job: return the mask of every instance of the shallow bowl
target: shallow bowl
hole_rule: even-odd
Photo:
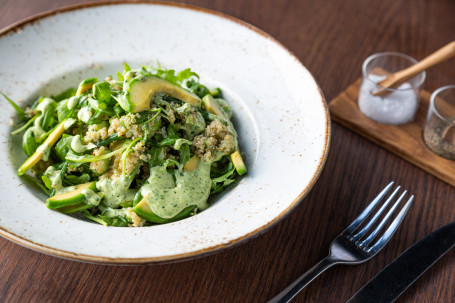
[[[0,160],[2,164],[0,190],[0,235],[26,247],[55,256],[84,261],[106,263],[150,263],[185,259],[215,252],[242,242],[261,233],[288,214],[304,197],[316,182],[327,156],[330,133],[329,115],[325,101],[315,80],[299,60],[278,42],[265,33],[246,23],[220,13],[190,6],[164,3],[145,3],[103,4],[97,3],[66,8],[42,14],[5,29],[0,34],[1,91],[14,100],[21,100],[24,105],[41,95],[54,95],[86,78],[94,76],[102,78],[123,69],[123,62],[128,62],[132,67],[159,63],[165,67],[181,70],[189,67],[201,76],[201,82],[211,87],[220,87],[233,109],[235,124],[239,134],[240,146],[245,155],[248,174],[214,201],[212,206],[200,214],[174,223],[140,228],[105,227],[47,209],[44,204],[46,197],[38,190],[17,176],[15,171],[25,158],[20,147],[20,136],[12,138],[10,118],[15,121],[14,111],[3,100],[4,118],[0,122]]]

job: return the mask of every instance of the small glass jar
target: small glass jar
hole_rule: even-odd
[[[369,118],[379,123],[397,125],[407,123],[413,120],[418,109],[420,97],[420,91],[425,78],[425,72],[422,72],[410,79],[396,88],[385,88],[378,84],[389,75],[409,67],[417,63],[417,60],[407,55],[395,52],[384,52],[369,56],[364,62],[362,66],[362,82],[359,94],[358,103],[359,108],[362,113]],[[380,90],[385,90],[384,96],[376,96],[372,94]]]
[[[449,85],[440,88],[433,92],[431,96],[427,117],[423,133],[423,139],[428,148],[440,156],[450,159],[455,160],[455,85]]]

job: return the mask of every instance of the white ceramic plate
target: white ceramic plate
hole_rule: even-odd
[[[115,263],[147,263],[189,258],[217,251],[241,242],[262,232],[290,212],[305,196],[317,180],[327,156],[330,131],[329,115],[325,101],[317,84],[306,68],[287,50],[274,39],[250,25],[230,17],[203,9],[173,4],[154,3],[77,6],[43,14],[15,25],[0,32],[0,90],[15,100],[22,99],[24,104],[33,100],[40,95],[53,95],[91,76],[103,77],[123,69],[123,62],[127,61],[132,67],[159,62],[164,66],[178,70],[190,67],[201,76],[201,82],[212,87],[221,87],[232,106],[248,173],[237,185],[229,190],[208,209],[198,215],[170,224],[139,228],[104,227],[47,209],[44,204],[46,196],[16,176],[16,169],[24,159],[20,145],[20,136],[15,139],[10,136],[12,127],[8,118],[0,120],[0,160],[2,167],[0,174],[0,235],[29,248],[60,257],[94,262]],[[2,100],[3,111],[15,119],[14,111]]]

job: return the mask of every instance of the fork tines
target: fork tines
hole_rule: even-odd
[[[414,198],[414,194],[409,198],[404,206],[378,241],[374,245],[369,246],[379,233],[385,226],[388,220],[403,199],[407,192],[405,189],[381,221],[367,237],[365,237],[377,220],[393,200],[400,190],[402,186],[397,186],[397,187],[367,223],[355,234],[353,234],[379,204],[395,183],[391,182],[383,189],[363,211],[348,227],[343,233],[345,236],[357,246],[362,247],[367,252],[375,252],[384,246],[391,237],[405,216]]]

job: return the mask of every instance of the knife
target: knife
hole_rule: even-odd
[[[455,221],[427,235],[409,248],[373,278],[361,289],[352,297],[346,302],[350,303],[367,302],[379,302],[383,303],[388,302],[393,302],[429,268],[455,245]]]

